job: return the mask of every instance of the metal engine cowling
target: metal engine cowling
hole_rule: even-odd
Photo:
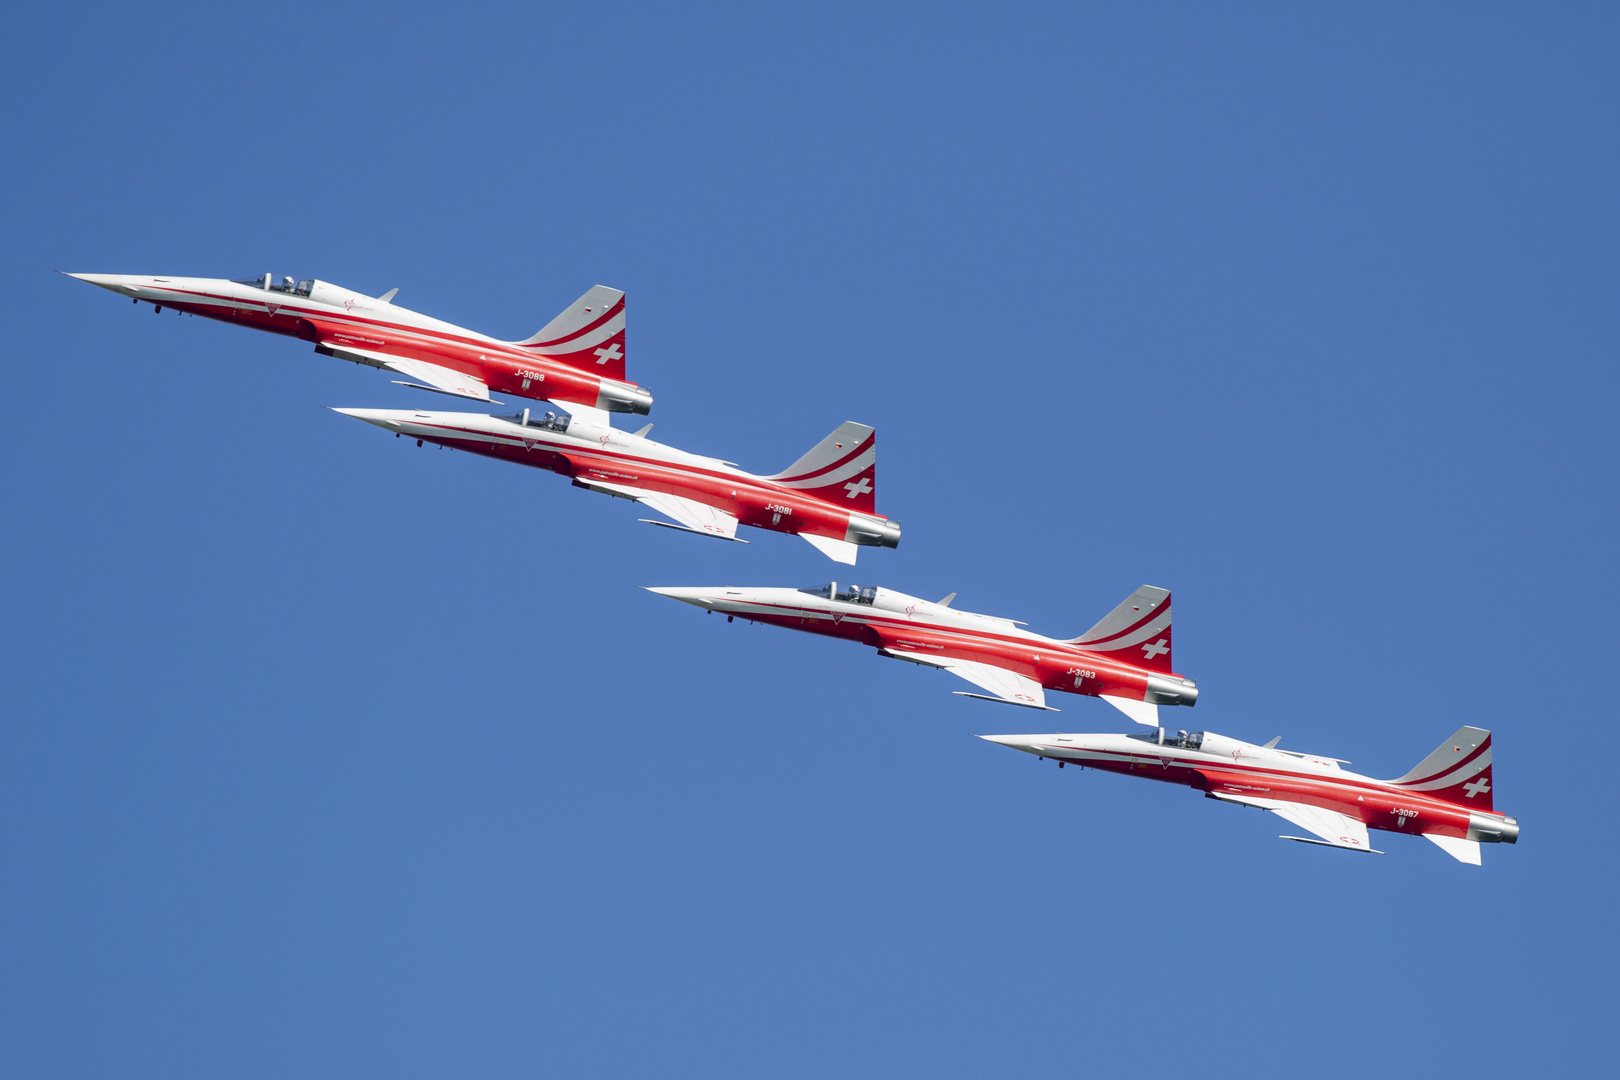
[[[1471,811],[1469,815],[1469,826],[1466,839],[1489,843],[1516,843],[1519,833],[1519,826],[1515,817],[1498,817]]]
[[[1151,704],[1194,706],[1198,696],[1198,688],[1193,680],[1153,674],[1147,676],[1147,688],[1143,699]]]
[[[852,515],[845,536],[846,542],[864,546],[878,546],[892,548],[897,548],[901,533],[901,529],[898,522],[877,518]]]

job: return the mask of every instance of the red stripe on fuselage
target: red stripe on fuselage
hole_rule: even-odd
[[[1232,793],[1287,802],[1303,802],[1343,813],[1378,831],[1412,833],[1441,830],[1466,834],[1470,810],[1435,798],[1402,789],[1391,782],[1347,777],[1333,778],[1265,766],[1179,758],[1173,753],[1162,759],[1157,744],[1145,744],[1141,752],[1042,746],[1049,757],[1102,770],[1205,788],[1230,788]],[[1419,813],[1403,818],[1418,823],[1412,827],[1387,824],[1382,819],[1403,820],[1393,812],[1397,808],[1415,810]],[[1206,784],[1191,780],[1194,773]]]
[[[1110,692],[1110,683],[1135,683],[1134,690],[1145,688],[1147,675],[1159,674],[1080,649],[1074,645],[1032,634],[1027,637],[1008,636],[988,631],[917,623],[873,611],[847,613],[758,602],[749,605],[777,611],[745,613],[744,617],[775,617],[804,624],[795,628],[841,636],[853,636],[824,626],[837,613],[839,624],[851,623],[897,634],[894,646],[904,649],[920,646],[940,648],[942,658],[988,662],[985,658],[993,658],[995,666],[1032,676],[1049,689],[1086,696]],[[1043,664],[1048,667],[1078,664],[1097,669],[1090,681],[1097,686],[1066,686],[1039,678]],[[898,636],[924,640],[906,642]],[[1041,660],[1031,658],[1044,653]]]
[[[419,347],[426,348],[436,344],[451,345],[480,350],[490,358],[518,364],[552,363],[561,371],[578,374],[582,371],[563,362],[534,354],[515,344],[488,338],[464,337],[444,331],[385,321],[327,307],[314,309],[287,302],[235,298],[220,294],[174,289],[169,291],[230,304],[276,305],[273,317],[282,316],[333,321],[361,328],[381,328],[401,336],[418,338],[415,344],[403,341],[381,343],[359,342],[369,347],[385,350],[390,346]],[[438,353],[446,358],[464,364],[477,364],[472,359]],[[286,333],[296,336],[296,331],[289,329]],[[583,372],[599,379],[593,372]],[[457,327],[465,334],[473,333]]]
[[[549,456],[570,461],[569,474],[577,477],[595,471],[599,480],[689,498],[736,514],[742,523],[769,530],[773,524],[749,512],[775,502],[796,504],[796,519],[777,524],[776,531],[825,535],[840,539],[847,533],[850,511],[812,495],[780,486],[773,481],[748,474],[739,475],[602,448],[596,449],[574,443],[551,442],[536,431],[533,438],[503,435],[449,425],[412,422],[413,429],[435,428],[447,433],[441,437],[415,432],[414,437],[453,444],[455,448],[553,471],[561,471],[553,461],[528,461],[525,446],[531,443]]]

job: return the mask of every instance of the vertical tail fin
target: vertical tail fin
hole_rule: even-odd
[[[867,514],[875,514],[875,430],[869,426],[846,421],[786,470],[769,478],[787,487],[794,488],[833,504]]]
[[[599,285],[594,286],[536,334],[518,344],[524,348],[578,369],[619,381],[625,381],[625,295],[622,291]]]
[[[1419,765],[1393,783],[1470,809],[1493,812],[1491,750],[1491,732],[1465,725],[1423,760]]]
[[[1161,588],[1143,585],[1088,631],[1069,642],[1092,652],[1117,654],[1118,658],[1137,667],[1164,673],[1172,673],[1171,636],[1171,593]]]

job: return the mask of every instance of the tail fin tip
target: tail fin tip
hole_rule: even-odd
[[[1464,725],[1411,770],[1392,783],[1468,808],[1489,812],[1493,811],[1491,731]]]
[[[875,514],[875,428],[847,420],[784,471],[769,478],[787,487],[797,489],[830,503],[866,514]]]
[[[1172,674],[1172,619],[1170,590],[1143,585],[1085,633],[1069,641],[1089,651],[1118,654],[1135,666]]]
[[[584,371],[625,382],[625,292],[596,284],[538,332],[517,344],[523,347]]]

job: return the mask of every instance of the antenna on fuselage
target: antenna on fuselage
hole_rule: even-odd
[[[1273,738],[1262,746],[1265,748],[1276,748],[1280,741],[1281,736],[1278,736]]]
[[[952,592],[941,600],[937,602],[937,606],[948,608],[958,594],[956,592]]]

